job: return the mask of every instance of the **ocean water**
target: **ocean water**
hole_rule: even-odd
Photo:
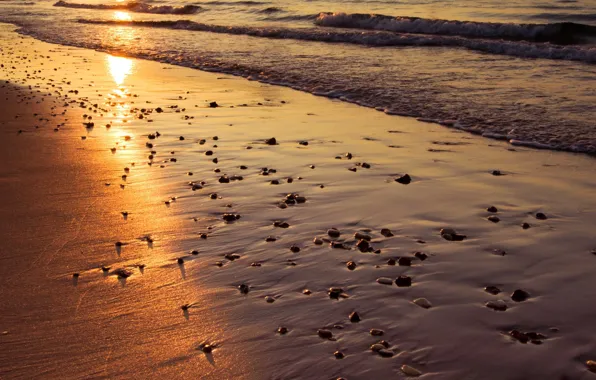
[[[380,0],[322,1],[312,0],[230,1],[226,0],[118,2],[103,0],[34,1],[0,0],[0,21],[18,24],[21,32],[49,42],[89,48],[196,68],[239,75],[255,80],[287,86],[315,94],[355,103],[391,114],[411,116],[522,145],[596,154],[596,0],[452,1],[448,0],[396,1]]]

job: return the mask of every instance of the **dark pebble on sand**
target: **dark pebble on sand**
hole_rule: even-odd
[[[530,297],[530,294],[524,290],[518,289],[511,294],[511,299],[516,302],[522,302],[526,300]]]
[[[329,330],[323,329],[319,329],[317,332],[317,333],[320,338],[327,339],[331,339],[333,336],[332,332]]]
[[[384,335],[384,331],[379,329],[373,329],[375,328],[371,329],[370,328],[369,334],[373,336],[380,336]]]
[[[494,176],[500,176],[505,175],[499,170],[494,170],[490,173]]]
[[[500,220],[497,216],[493,215],[492,215],[487,218],[487,220],[488,220],[494,223],[498,223]]]
[[[358,313],[354,311],[355,312],[350,313],[349,318],[350,322],[355,323],[357,323],[361,321],[361,319]]]
[[[358,249],[362,252],[368,252],[370,248],[370,243],[366,240],[363,239],[359,241],[358,242],[356,245]]]
[[[273,137],[268,139],[266,139],[265,142],[267,145],[276,145],[277,143],[276,139]]]
[[[390,258],[387,260],[387,264],[392,266],[396,265],[396,260],[394,258]]]
[[[542,220],[546,220],[547,218],[547,217],[544,213],[538,212],[540,213],[536,213],[535,217],[537,218],[535,219]]]
[[[217,199],[218,196],[217,193],[211,193],[210,196],[210,198],[214,200]]]
[[[488,286],[483,289],[488,293],[493,294],[491,295],[496,295],[500,293],[501,291],[498,287],[494,286]]]
[[[275,242],[277,239],[275,237],[269,236],[264,240],[267,242]]]
[[[189,253],[192,255],[198,255],[199,253],[199,251],[197,250],[193,250]]]
[[[342,359],[346,356],[340,351],[335,351],[334,354],[335,358],[338,359]]]
[[[209,150],[205,152],[205,155],[209,156],[213,155],[213,151]]]
[[[271,179],[270,184],[274,185],[278,185],[280,184],[279,180],[272,180]]]
[[[498,211],[498,210],[495,206],[491,206],[487,208],[487,211],[493,213],[497,213]]]
[[[248,294],[249,290],[249,286],[245,284],[242,284],[238,286],[238,290],[243,294]]]
[[[236,214],[229,214],[227,213],[222,216],[222,217],[225,221],[230,222],[232,222],[238,219],[240,219],[240,215]]]
[[[407,185],[407,184],[411,183],[411,178],[408,174],[404,174],[404,175],[400,177],[395,179],[395,181],[401,184]]]
[[[412,258],[408,257],[400,257],[397,262],[398,262],[399,266],[411,266],[411,264]]]
[[[390,237],[394,236],[390,229],[384,228],[379,232],[385,237]]]
[[[218,103],[214,101],[212,102],[210,102],[209,105],[210,108],[215,108],[219,107]]]
[[[327,233],[328,235],[333,238],[337,238],[340,237],[341,234],[340,231],[335,228],[332,228],[327,231]]]
[[[218,179],[219,183],[229,183],[230,181],[230,180],[227,176],[223,175],[225,176],[222,176]]]
[[[417,258],[422,261],[426,260],[428,257],[428,255],[422,252],[417,252],[413,255]]]
[[[184,259],[182,258],[178,258],[177,261],[177,263],[181,265],[184,264]]]
[[[274,221],[274,227],[285,228],[289,228],[290,225],[286,222],[278,221]]]
[[[346,265],[349,270],[354,270],[356,267],[357,266],[355,262],[351,261],[348,261]]]
[[[330,288],[328,292],[329,298],[334,299],[339,299],[343,291],[343,289],[339,288]]]
[[[523,229],[529,229],[531,227],[529,223],[525,222],[523,223],[521,224],[523,225],[521,225]]]
[[[411,277],[403,275],[402,275],[397,278],[396,278],[395,282],[398,287],[407,287],[411,286],[412,282],[412,281]]]
[[[352,167],[347,169],[350,171],[355,172],[357,171],[357,168],[356,167]]]
[[[75,279],[79,278],[80,274],[79,276],[79,273],[73,273],[72,277]]]
[[[349,249],[343,243],[339,242],[331,242],[330,245],[331,248],[336,249]]]
[[[299,144],[304,146],[308,146],[309,142],[308,144],[308,141],[300,141]]]
[[[284,335],[288,333],[289,330],[285,327],[282,326],[277,329],[277,333],[281,334],[279,335]]]
[[[513,330],[509,332],[509,334],[510,336],[521,343],[525,344],[529,341],[529,337],[524,333],[517,330]]]
[[[296,245],[292,245],[290,248],[291,252],[296,253],[300,252],[300,248],[297,246]]]
[[[180,141],[184,141],[186,139],[182,136],[180,136],[179,139]]]

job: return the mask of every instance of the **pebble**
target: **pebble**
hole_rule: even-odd
[[[349,318],[350,322],[355,323],[357,323],[361,321],[361,319],[358,313],[354,311],[355,312],[350,313]]]
[[[432,307],[432,304],[425,298],[418,298],[413,301],[413,303],[423,308],[428,309]]]
[[[524,333],[517,330],[511,330],[509,333],[510,336],[521,343],[525,344],[529,341],[529,337]]]
[[[284,335],[289,331],[286,327],[280,326],[277,330],[277,331],[280,335]]]
[[[395,235],[391,232],[391,230],[387,228],[382,228],[380,232],[384,237],[391,237]]]
[[[75,279],[78,279],[80,275],[79,273],[73,273],[72,277]]]
[[[354,238],[358,240],[364,240],[369,241],[373,238],[371,236],[361,232],[357,232],[354,234]]]
[[[296,253],[300,252],[300,248],[297,246],[296,245],[292,245],[290,248],[291,252]]]
[[[529,223],[525,222],[523,223],[521,224],[523,225],[521,225],[523,229],[529,229],[531,227]]]
[[[264,240],[267,242],[275,242],[277,239],[275,237],[269,236]]]
[[[496,311],[506,311],[507,309],[507,304],[502,300],[493,300],[495,301],[490,301],[485,304],[485,306]]]
[[[233,261],[240,258],[241,256],[239,254],[235,254],[230,253],[226,254],[225,253],[224,258],[225,258],[230,261]]]
[[[313,239],[313,243],[316,245],[321,245],[323,244],[323,240],[320,238],[316,237]]]
[[[229,183],[230,181],[230,180],[227,176],[223,175],[225,176],[221,176],[218,181],[220,182],[218,183]]]
[[[396,265],[396,260],[394,258],[390,258],[387,260],[387,264],[392,266]]]
[[[428,257],[428,255],[422,252],[417,252],[413,255],[417,258],[422,261],[426,260]]]
[[[379,351],[384,349],[387,348],[383,345],[379,343],[377,343],[370,346],[371,351],[375,352],[379,352]]]
[[[219,107],[218,103],[214,101],[212,102],[210,102],[209,105],[210,108],[215,108]]]
[[[301,292],[305,295],[311,295],[312,293],[309,289],[305,289]]]
[[[266,296],[265,299],[266,302],[269,303],[273,303],[275,300],[275,298],[271,296]]]
[[[498,211],[498,210],[495,206],[491,206],[487,208],[487,211],[493,213],[497,213]]]
[[[394,352],[390,350],[386,349],[381,349],[377,351],[378,354],[383,357],[392,357],[394,356]]]
[[[385,277],[380,277],[376,279],[377,283],[387,285],[391,285],[393,284],[393,280],[391,278]]]
[[[328,292],[329,297],[332,299],[339,299],[343,292],[343,289],[339,288],[330,288]]]
[[[265,142],[267,145],[276,145],[277,143],[276,139],[273,137],[268,139],[266,139]]]
[[[395,179],[395,181],[401,184],[402,184],[406,185],[411,183],[411,178],[408,174],[404,174],[404,175]]]
[[[400,369],[406,376],[417,377],[422,375],[422,372],[408,365],[402,365]]]
[[[371,329],[370,328],[369,334],[373,336],[380,336],[384,335],[384,331],[379,329],[373,329],[375,328]]]
[[[588,369],[589,370],[596,373],[596,361],[592,360],[587,360],[585,363]]]
[[[537,218],[535,219],[542,220],[546,220],[547,218],[547,217],[544,213],[540,212],[538,213],[536,213],[535,217]]]
[[[342,359],[346,356],[340,351],[335,351],[334,354],[335,358],[338,359]]]
[[[132,274],[133,273],[129,270],[125,268],[118,268],[120,269],[116,269],[113,273],[119,277],[120,278],[125,279],[131,276]]]
[[[368,252],[370,249],[371,248],[369,243],[367,240],[363,239],[359,241],[358,242],[356,245],[358,249],[362,252]]]
[[[317,332],[318,336],[324,339],[331,339],[333,336],[332,332],[329,330],[323,329],[319,329]]]
[[[492,215],[487,218],[487,220],[488,220],[494,223],[498,223],[500,221],[499,217],[495,216],[496,215]]]
[[[500,176],[505,175],[499,170],[494,170],[490,173],[494,176]]]
[[[279,221],[275,221],[274,223],[274,227],[285,228],[289,228],[290,225],[286,222]]]
[[[399,265],[400,266],[411,266],[411,262],[412,258],[408,257],[400,257],[397,262]]]
[[[450,228],[443,228],[445,229],[441,229],[440,233],[442,237],[446,240],[451,241],[461,241],[465,239],[467,237],[464,235],[458,234],[454,229]]]
[[[499,294],[501,291],[498,287],[494,286],[488,286],[483,289],[488,293],[495,295]]]
[[[407,287],[411,286],[412,281],[411,277],[403,275],[400,275],[395,281],[396,285],[399,287]]]
[[[184,264],[184,259],[182,258],[178,258],[177,261],[177,263],[181,265]]]
[[[328,236],[333,237],[331,238],[336,238],[340,237],[341,234],[340,231],[335,228],[332,228],[327,231]]]
[[[225,213],[227,214],[223,214],[222,219],[228,222],[232,222],[238,219],[240,219],[240,215],[236,214],[231,214]]]
[[[355,262],[351,261],[348,261],[346,265],[349,270],[354,270],[356,267],[357,266]]]
[[[343,244],[344,243],[339,242],[331,242],[330,245],[331,248],[336,249],[350,249]]]
[[[524,290],[518,289],[511,294],[511,299],[516,302],[522,302],[526,300],[530,297],[530,294]]]

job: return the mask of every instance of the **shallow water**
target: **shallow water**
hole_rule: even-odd
[[[595,70],[596,6],[595,2],[515,1],[504,6],[498,1],[429,1],[421,2],[351,1],[345,2],[323,1],[210,1],[190,4],[185,2],[109,3],[99,1],[55,2],[44,1],[24,3],[2,1],[0,19],[22,26],[21,32],[52,42],[85,47],[202,69],[224,72],[278,84],[379,109],[388,113],[412,116],[449,124],[488,136],[532,144],[538,147],[592,153],[596,152],[596,132],[593,121],[596,117]]]

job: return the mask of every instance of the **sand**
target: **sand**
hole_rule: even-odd
[[[402,365],[410,365],[429,379],[588,379],[594,376],[584,362],[596,357],[594,289],[596,284],[593,228],[596,217],[594,159],[586,156],[520,148],[443,127],[243,79],[43,43],[17,35],[5,25],[0,31],[2,94],[0,191],[4,200],[0,207],[0,378],[149,378],[344,379],[403,378]],[[371,235],[372,252],[360,252],[352,235],[357,232]],[[379,283],[381,276],[393,280],[403,275],[412,278],[409,288]],[[448,227],[468,237],[462,241],[447,241],[439,232]],[[523,343],[508,334],[513,330],[534,333],[535,343]],[[305,197],[307,202],[279,208],[288,193]],[[385,358],[369,349],[382,338],[389,343]],[[529,299],[517,303],[509,297],[517,288],[528,292]],[[492,311],[484,303],[503,299],[507,311]],[[388,265],[401,257],[412,258],[410,266]],[[394,181],[407,172],[413,181],[405,185]],[[347,317],[356,310],[362,321],[353,324]],[[342,288],[337,300],[329,297],[331,288]],[[338,239],[327,236],[330,227],[341,231]],[[320,329],[331,331],[332,340],[319,337]],[[498,295],[486,293],[486,285],[500,288]],[[241,216],[231,223],[223,220],[227,213]],[[343,243],[347,249],[331,248],[328,241]],[[128,278],[118,278],[116,269],[127,269]],[[220,183],[221,175],[244,178]],[[188,182],[206,183],[194,192]],[[288,222],[289,228],[274,227],[274,221]],[[424,262],[414,256],[417,251],[429,256]],[[383,227],[392,230],[391,238],[380,233]],[[371,329],[382,330],[383,336],[371,336]],[[535,218],[538,211],[547,215],[546,221]],[[497,224],[486,219],[493,214],[500,218]],[[313,242],[315,236],[326,240],[322,246]],[[264,141],[275,136],[276,146]]]

